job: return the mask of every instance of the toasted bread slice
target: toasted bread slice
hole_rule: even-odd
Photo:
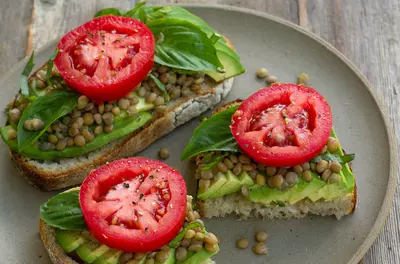
[[[179,126],[198,116],[202,113],[215,106],[226,96],[231,89],[233,84],[233,78],[217,83],[206,75],[206,80],[199,91],[193,93],[186,97],[182,97],[168,103],[167,108],[167,112],[162,116],[158,116],[154,118],[145,126],[129,135],[114,141],[103,147],[84,155],[73,158],[66,158],[55,161],[44,161],[32,159],[20,155],[20,154],[10,150],[10,156],[17,168],[28,181],[31,184],[44,191],[49,191],[63,189],[81,184],[91,170],[107,162],[126,157],[132,156],[148,147],[152,143],[163,136],[169,133]]]
[[[235,213],[242,219],[246,219],[250,217],[258,217],[266,219],[297,219],[306,217],[308,215],[319,215],[324,216],[333,215],[338,219],[355,211],[357,202],[357,189],[355,185],[353,192],[337,197],[329,201],[322,199],[314,202],[306,198],[292,205],[287,204],[283,207],[276,205],[272,205],[268,206],[248,200],[241,194],[235,193],[221,197],[202,200],[198,200],[197,204],[201,215],[206,218],[217,217],[223,217],[230,214]],[[239,99],[221,106],[214,111],[214,114],[236,105],[240,104],[243,101]],[[198,165],[200,161],[198,156],[197,161]]]

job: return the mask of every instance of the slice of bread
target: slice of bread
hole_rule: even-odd
[[[201,215],[206,218],[217,217],[223,217],[230,214],[235,213],[242,219],[246,219],[250,217],[258,217],[266,219],[297,219],[306,217],[308,215],[317,215],[326,216],[333,215],[338,219],[355,211],[357,202],[357,189],[355,185],[353,192],[349,193],[344,196],[340,196],[328,201],[321,199],[315,202],[313,202],[306,198],[294,204],[285,204],[284,208],[276,204],[267,206],[260,203],[257,203],[249,200],[239,193],[230,194],[222,197],[204,200],[198,200],[197,202]],[[240,104],[243,101],[239,99],[238,100],[228,103],[216,109],[214,114],[236,105]],[[199,157],[196,164],[200,163]]]
[[[218,104],[228,93],[231,89],[233,84],[233,78],[217,83],[206,76],[206,80],[199,91],[193,92],[188,96],[179,98],[168,103],[167,108],[167,112],[162,116],[158,116],[154,118],[142,128],[124,137],[114,141],[98,149],[87,154],[74,158],[66,158],[55,161],[47,160],[43,161],[28,158],[10,150],[10,156],[17,168],[28,181],[31,184],[44,191],[49,191],[63,189],[81,184],[90,171],[103,164],[118,159],[132,156],[146,148],[152,143],[163,136],[169,133],[179,126],[200,115],[204,112]]]

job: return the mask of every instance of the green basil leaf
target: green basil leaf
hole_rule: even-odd
[[[323,160],[330,161],[336,161],[342,164],[348,163],[349,162],[355,159],[355,154],[347,154],[342,156],[335,154],[324,154],[322,157]]]
[[[33,51],[30,57],[21,74],[20,78],[21,94],[25,96],[28,96],[29,94],[29,88],[28,81],[28,77],[32,70],[35,64],[34,61],[34,53]]]
[[[113,129],[110,133],[104,133],[97,136],[91,141],[87,143],[82,147],[75,146],[66,148],[60,151],[55,150],[45,151],[41,151],[37,145],[32,144],[23,149],[20,154],[34,159],[45,160],[56,160],[62,158],[68,158],[81,156],[94,150],[104,146],[113,141],[129,134],[144,126],[149,121],[152,119],[152,114],[147,112],[141,112],[134,116],[129,116],[119,119],[114,120]],[[7,132],[12,128],[11,126],[1,127],[0,132],[2,137],[6,144],[14,151],[18,152],[18,149],[16,140],[8,140]]]
[[[185,160],[201,153],[212,151],[221,151],[240,152],[240,148],[238,147],[237,143],[230,130],[231,118],[234,112],[237,110],[238,106],[233,106],[225,110],[217,113],[212,116],[206,120],[195,129],[189,143],[184,150],[181,155],[181,160]]]
[[[183,239],[186,232],[191,229],[198,227],[202,227],[202,225],[198,222],[191,222],[193,223],[189,223],[183,230],[167,245],[172,248],[176,248],[179,242]]]
[[[34,143],[48,128],[55,121],[59,118],[71,112],[77,106],[77,102],[79,94],[73,92],[65,91],[54,91],[46,95],[39,97],[34,101],[24,110],[21,118],[18,124],[17,139],[18,137],[18,152],[20,152],[30,145]],[[24,128],[24,121],[34,118],[38,118],[44,122],[44,126],[41,130],[35,131],[29,131]]]
[[[163,41],[155,46],[155,61],[160,64],[179,69],[197,71],[217,71],[217,68],[222,67],[222,66],[216,54],[216,50],[212,42],[201,29],[189,22],[177,19],[167,18],[163,18],[150,21],[147,25],[148,25],[157,40],[162,32],[163,36]]]
[[[50,226],[66,230],[81,230],[87,228],[84,219],[81,209],[79,201],[79,190],[73,190],[58,194],[50,199],[45,203],[40,206],[40,217],[44,222]]]
[[[286,206],[284,202],[279,200],[274,201],[276,202],[279,207],[285,207]]]
[[[58,54],[59,50],[57,48],[55,51],[50,57],[47,63],[46,80],[47,84],[50,85],[51,85],[51,79],[50,81],[52,74],[53,62],[55,58]]]
[[[139,2],[135,4],[134,8],[126,12],[122,13],[123,16],[134,18],[138,19],[139,17],[139,11],[141,7],[145,5],[147,1],[142,1],[144,2]]]
[[[170,101],[168,100],[170,99],[165,87],[165,86],[158,78],[151,74],[147,75],[153,80],[162,93],[165,101],[166,102]]]
[[[230,154],[231,153],[227,152],[215,158],[215,160],[208,163],[207,162],[205,166],[202,166],[200,170],[207,170],[212,168],[213,167],[220,161]],[[204,158],[201,160],[204,161]]]
[[[102,16],[111,15],[119,16],[121,15],[120,11],[116,8],[106,8],[104,9],[103,9],[97,12],[94,17],[98,17]]]
[[[319,155],[315,157],[311,160],[311,162],[316,163],[317,163],[322,160],[322,157]]]

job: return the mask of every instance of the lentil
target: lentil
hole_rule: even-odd
[[[67,138],[67,146],[70,147],[74,145],[74,140],[71,138]]]
[[[220,162],[218,162],[217,165],[216,164],[218,170],[224,173],[226,173],[228,171],[228,167],[224,164],[226,163]]]
[[[186,75],[180,75],[178,79],[177,80],[177,84],[182,85],[183,85],[186,80]]]
[[[297,173],[291,171],[289,172],[285,175],[285,179],[286,181],[290,187],[295,185],[297,182],[298,181],[298,177]]]
[[[266,244],[262,242],[263,243],[256,243],[256,244],[253,248],[253,252],[256,254],[261,255],[265,255],[267,252],[267,246]]]
[[[136,107],[132,105],[133,106],[129,106],[127,110],[128,115],[133,116],[138,112]]]
[[[143,97],[147,94],[147,89],[146,88],[142,86],[142,88],[141,86],[138,90],[138,96]]]
[[[266,166],[262,164],[257,164],[257,169],[260,171],[265,171],[266,170]]]
[[[161,74],[167,72],[168,71],[168,67],[162,65],[158,67],[157,68],[157,72]]]
[[[49,135],[47,139],[48,139],[49,142],[54,144],[58,143],[58,137],[56,135],[52,134],[50,135]]]
[[[238,159],[240,163],[241,162],[243,164],[250,164],[251,162],[250,158],[248,156],[241,154]]]
[[[124,264],[128,261],[132,259],[135,256],[133,255],[135,254],[126,252],[124,253],[120,256],[119,261],[120,264]]]
[[[157,97],[154,101],[154,105],[158,106],[161,105],[165,104],[164,98],[161,96],[157,96]]]
[[[87,96],[83,95],[81,95],[78,99],[78,103],[77,108],[79,109],[83,109],[87,106],[89,102],[89,98]]]
[[[268,166],[267,168],[266,166],[266,174],[269,176],[273,176],[277,173],[277,169],[276,167],[272,167]]]
[[[180,245],[182,247],[188,247],[190,244],[191,240],[189,239],[182,239]]]
[[[44,89],[46,87],[46,83],[43,81],[39,79],[36,79],[36,88],[40,89]]]
[[[190,229],[184,234],[184,238],[189,239],[193,238],[196,234],[196,232],[194,230]]]
[[[301,174],[303,171],[303,167],[301,165],[297,165],[293,167],[293,171],[298,174]]]
[[[161,114],[166,112],[167,110],[167,106],[165,105],[161,105],[154,108],[156,109],[154,110],[156,113],[160,113]]]
[[[267,77],[266,81],[269,85],[270,84],[277,82],[277,77],[272,75],[271,75]]]
[[[10,110],[9,113],[10,122],[12,123],[16,123],[20,120],[21,116],[21,112],[18,108],[14,108]]]
[[[150,93],[146,98],[146,102],[149,103],[153,103],[155,100],[157,96],[155,93]]]
[[[78,128],[81,128],[83,125],[84,121],[82,117],[78,117],[74,122],[78,125]]]
[[[82,132],[82,136],[83,136],[86,142],[88,142],[92,140],[94,136],[87,130],[83,130]]]
[[[183,87],[187,87],[191,86],[194,80],[194,78],[190,76],[188,76],[185,81],[183,85]]]
[[[165,72],[159,76],[159,79],[161,83],[166,84],[168,81],[169,76],[168,72]]]
[[[255,166],[252,164],[244,164],[246,165],[242,165],[242,170],[248,172],[254,171],[255,170]]]
[[[11,130],[10,128],[7,132],[7,136],[8,140],[12,140],[17,138],[17,131],[11,128]]]
[[[249,240],[246,238],[241,238],[243,239],[239,239],[236,243],[236,246],[241,249],[245,249],[249,247]]]
[[[83,124],[87,126],[88,126],[92,125],[94,121],[94,117],[92,113],[85,113],[83,116]]]
[[[304,170],[302,174],[302,179],[308,182],[312,180],[312,175],[310,170]]]
[[[284,181],[284,179],[282,175],[281,174],[277,174],[273,176],[272,179],[272,183],[273,187],[277,188],[281,187]]]
[[[246,184],[241,187],[241,192],[243,196],[248,197],[249,195],[249,189],[247,185]]]
[[[190,89],[186,88],[183,88],[181,91],[181,96],[186,97],[190,96],[191,92]]]
[[[326,169],[322,174],[321,176],[322,180],[326,181],[327,182],[332,173],[330,169]]]
[[[65,149],[67,145],[67,139],[62,139],[61,141],[60,139],[56,146],[56,150],[60,151],[61,150]]]
[[[90,102],[91,103],[88,103],[84,109],[86,111],[91,111],[94,107],[94,103]]]
[[[316,171],[316,163],[310,163],[310,168],[312,171]]]
[[[57,132],[55,133],[56,137],[60,140],[65,138],[64,137],[61,133]]]
[[[189,211],[187,214],[187,218],[189,222],[191,222],[195,220],[196,220],[195,217],[194,213],[192,212],[194,211]]]
[[[80,147],[84,146],[86,142],[84,137],[82,135],[78,135],[74,137],[74,143],[75,145]]]
[[[301,165],[301,166],[303,170],[309,170],[310,168],[310,163],[308,162],[306,162]]]
[[[71,137],[75,137],[75,136],[79,135],[80,132],[78,128],[72,127],[68,130],[68,132]]]
[[[105,110],[105,105],[104,104],[100,104],[98,107],[98,112],[99,114],[103,114]]]
[[[316,167],[316,171],[319,173],[323,173],[327,168],[328,170],[329,165],[328,161],[324,160],[320,160],[317,165]]]
[[[134,97],[130,99],[130,103],[131,105],[135,105],[139,103],[139,99],[135,96]]]
[[[208,252],[216,252],[218,248],[217,244],[212,244],[206,243],[205,242],[204,247]]]
[[[268,237],[268,233],[264,232],[257,232],[255,235],[255,240],[258,242],[264,242],[266,241]]]
[[[298,75],[297,79],[297,83],[300,84],[307,84],[307,83],[309,79],[308,75],[304,73],[302,73]]]
[[[273,184],[272,183],[272,177],[268,177],[266,182],[268,186],[268,187],[273,188],[274,188]]]
[[[223,162],[228,169],[233,169],[234,165],[230,159],[229,158],[225,158]]]
[[[154,264],[155,262],[155,260],[151,258],[149,259],[147,259],[145,263],[146,264]]]
[[[336,152],[338,150],[339,146],[339,144],[335,137],[329,137],[328,140],[327,145],[328,151],[332,153],[332,152]]]
[[[193,244],[189,246],[188,249],[189,252],[197,252],[201,250],[202,250],[203,247],[202,244]]]
[[[114,116],[119,116],[121,112],[120,108],[118,106],[114,106],[111,111]]]
[[[279,167],[277,171],[277,174],[280,174],[284,176],[284,174],[285,176],[288,170],[287,169],[283,167]]]
[[[340,181],[341,177],[338,173],[332,173],[329,178],[328,181],[328,183],[336,183]]]
[[[180,97],[181,95],[181,89],[177,87],[176,87],[172,89],[170,95],[171,99],[176,99]]]
[[[206,243],[213,244],[218,244],[218,238],[212,233],[208,233],[205,238],[204,240]]]
[[[211,183],[211,181],[207,179],[200,179],[199,182],[199,186],[200,190],[204,191],[204,190],[208,189]]]
[[[160,152],[158,153],[160,158],[165,160],[166,159],[169,157],[169,152],[167,148],[162,148],[158,151]]]
[[[264,78],[268,76],[268,70],[265,68],[261,68],[256,71],[256,76],[259,78]]]
[[[332,172],[337,173],[339,173],[342,169],[342,165],[337,161],[332,161],[331,165],[330,163],[330,168]]]
[[[261,185],[262,186],[266,184],[266,180],[265,176],[261,174],[257,174],[256,177],[256,183],[257,185]]]
[[[144,256],[145,258],[145,253],[140,253],[142,252],[138,253],[140,252],[136,253],[135,252],[134,259],[139,260],[143,258]]]
[[[200,172],[201,178],[206,179],[212,179],[214,175],[213,174],[211,170],[209,169],[205,170],[203,170]]]
[[[205,235],[201,232],[196,232],[195,239],[198,240],[203,241],[205,237]]]
[[[160,262],[164,262],[168,259],[169,255],[169,252],[164,251],[161,251],[157,252],[155,257],[156,261]]]
[[[128,99],[125,99],[123,98],[118,101],[118,106],[122,109],[126,110],[130,105],[130,103]]]
[[[229,158],[232,162],[233,163],[235,164],[238,163],[238,159],[236,155],[233,154],[229,156]]]
[[[186,259],[187,257],[187,249],[184,247],[179,247],[176,251],[176,252],[175,256],[178,261],[182,261]]]
[[[237,163],[232,170],[234,175],[239,175],[242,171],[242,165],[241,163]]]
[[[102,124],[102,117],[100,113],[97,113],[93,115],[94,122],[97,124]]]
[[[173,72],[169,72],[168,79],[168,83],[171,84],[175,84],[177,81],[177,75]]]
[[[102,116],[103,120],[106,125],[112,125],[114,120],[114,115],[112,113],[108,112],[106,114],[105,112]]]

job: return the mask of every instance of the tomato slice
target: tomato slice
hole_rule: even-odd
[[[100,242],[110,247],[129,252],[148,252],[163,247],[176,236],[183,224],[186,214],[186,184],[180,173],[176,170],[159,161],[143,158],[130,158],[116,161],[105,165],[91,172],[80,187],[80,203],[84,217],[89,229]]]
[[[257,162],[269,166],[292,166],[300,164],[310,160],[321,152],[327,142],[332,126],[332,116],[330,107],[324,97],[315,90],[309,87],[295,84],[278,84],[260,90],[251,96],[242,103],[232,117],[231,126],[231,131],[242,151]]]
[[[92,20],[78,27],[64,35],[57,47],[59,52],[54,62],[61,75],[68,85],[79,92],[98,102],[116,100],[124,96],[136,87],[144,79],[151,69],[154,61],[154,38],[152,33],[148,27],[139,21],[128,17],[110,16],[103,16]]]

